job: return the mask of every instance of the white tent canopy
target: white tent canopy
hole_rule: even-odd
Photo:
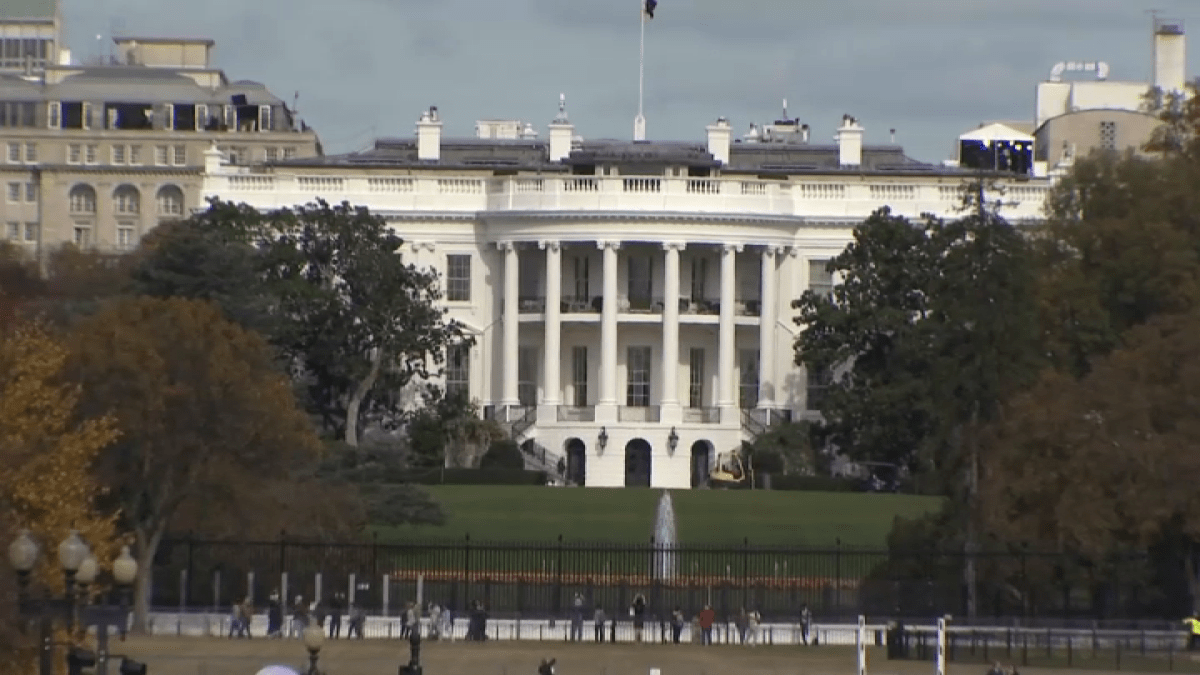
[[[1034,141],[1034,137],[1008,126],[998,123],[993,123],[963,134],[959,137],[959,141],[977,141],[985,143],[997,141]]]

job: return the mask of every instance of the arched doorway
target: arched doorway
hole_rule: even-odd
[[[700,440],[693,443],[691,447],[691,487],[694,488],[702,487],[707,485],[711,468],[711,460],[712,446],[708,441]]]
[[[626,464],[625,487],[649,487],[651,483],[651,445],[643,439],[632,439],[626,446],[625,453]]]
[[[570,438],[566,444],[567,472],[566,478],[569,484],[573,484],[579,486],[585,486],[586,476],[586,447],[583,441],[577,438]]]

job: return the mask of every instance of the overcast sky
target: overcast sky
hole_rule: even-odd
[[[867,130],[867,142],[888,142],[890,127],[911,156],[934,163],[949,156],[956,136],[986,119],[1031,119],[1035,86],[1059,60],[1108,61],[1112,80],[1149,80],[1151,65],[1151,7],[1200,27],[1200,0],[661,0],[646,33],[646,113],[649,139],[702,141],[706,124],[726,115],[738,133],[777,117],[786,96],[790,114],[813,126],[814,141],[829,142],[844,112],[856,116]],[[451,136],[472,135],[475,119],[515,118],[534,123],[542,137],[556,112],[559,92],[566,93],[569,116],[584,138],[631,138],[636,110],[640,0],[63,0],[66,41],[78,60],[109,49],[111,33],[213,38],[215,63],[233,79],[259,80],[288,102],[298,90],[301,115],[320,133],[328,153],[362,149],[378,136],[411,136],[421,110],[437,104]],[[1189,49],[1189,77],[1200,74],[1199,44]]]

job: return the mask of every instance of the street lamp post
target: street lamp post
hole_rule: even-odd
[[[319,652],[323,646],[325,639],[325,635],[324,630],[321,624],[311,620],[304,630],[302,635],[304,644],[309,653],[309,668],[306,675],[322,675],[318,667]]]
[[[39,600],[32,598],[29,591],[31,573],[39,559],[39,547],[27,531],[23,531],[8,547],[8,561],[18,576],[18,607],[21,618],[38,621],[40,625],[39,675],[51,675],[53,668],[53,622],[58,619],[65,623],[69,633],[73,634],[77,623],[85,628],[95,627],[97,631],[96,675],[108,675],[108,645],[109,629],[116,627],[123,632],[128,620],[127,592],[137,577],[138,565],[130,554],[128,546],[123,546],[120,556],[113,564],[111,575],[121,597],[120,606],[90,606],[86,602],[88,588],[95,583],[100,571],[98,562],[75,530],[57,547],[58,561],[65,577],[65,592],[63,598],[53,598],[47,589]],[[81,665],[90,665],[93,659],[73,652],[68,653],[68,663],[72,671]],[[80,608],[77,598],[81,594],[86,601]],[[136,668],[141,665],[130,662],[131,667]]]
[[[419,628],[413,630],[410,634],[410,662],[406,665],[401,665],[398,670],[399,675],[422,675],[423,669],[420,663],[420,651],[421,639]]]

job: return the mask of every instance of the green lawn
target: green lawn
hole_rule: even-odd
[[[473,541],[552,542],[560,537],[569,542],[643,543],[650,539],[660,491],[640,489],[578,489],[529,486],[436,486],[428,488],[446,512],[449,519],[444,527],[379,528],[380,542],[441,539],[461,540],[468,533]],[[939,498],[882,494],[761,491],[681,490],[671,492],[677,516],[679,542],[683,544],[742,544],[743,538],[760,545],[833,546],[838,538],[844,546],[882,548],[895,515],[912,517],[937,509]]]

